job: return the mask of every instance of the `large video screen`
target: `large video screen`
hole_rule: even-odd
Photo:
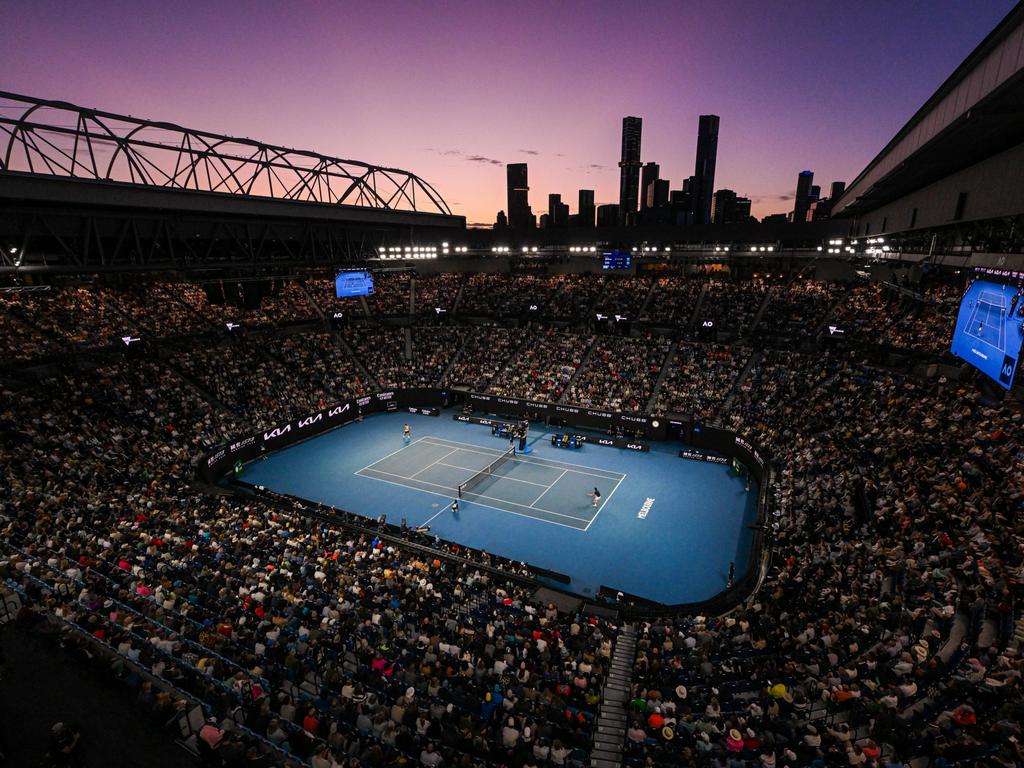
[[[339,273],[336,277],[336,297],[341,298],[373,295],[374,289],[372,274],[366,271],[349,271]]]
[[[1024,302],[1019,281],[1003,282],[978,277],[968,287],[961,301],[951,346],[953,354],[971,364],[1008,390],[1012,385],[1024,337]]]

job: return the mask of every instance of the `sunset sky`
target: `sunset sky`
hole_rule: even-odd
[[[1012,0],[809,2],[442,2],[64,2],[0,0],[5,29],[0,89],[411,170],[429,181],[469,223],[492,224],[497,210],[505,208],[504,163],[528,161],[533,211],[545,211],[548,192],[560,192],[575,212],[577,189],[594,188],[598,204],[617,201],[621,117],[643,117],[643,161],[655,160],[675,190],[693,169],[698,114],[721,115],[716,185],[752,197],[755,216],[789,210],[798,172],[810,168],[824,189],[835,179],[850,181],[1013,6]]]

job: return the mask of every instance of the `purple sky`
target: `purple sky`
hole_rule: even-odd
[[[491,223],[498,208],[505,209],[504,163],[530,163],[531,203],[538,214],[546,209],[548,192],[560,192],[575,212],[577,188],[594,188],[598,203],[617,202],[621,116],[643,116],[643,161],[657,161],[674,190],[693,169],[698,114],[721,115],[716,185],[752,197],[755,216],[789,210],[798,171],[809,167],[825,190],[833,179],[851,180],[1015,3],[1011,0],[748,2],[442,2],[88,2],[34,1],[6,4],[2,89],[407,169],[431,182],[466,221]]]

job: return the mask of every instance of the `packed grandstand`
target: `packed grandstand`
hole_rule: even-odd
[[[1024,699],[1021,688],[1024,457],[1019,406],[985,398],[973,374],[946,356],[963,277],[933,272],[915,286],[721,273],[633,275],[383,274],[369,300],[335,298],[330,274],[279,280],[257,309],[211,303],[208,286],[182,281],[121,283],[78,282],[0,292],[0,344],[2,348],[0,574],[8,600],[22,604],[16,622],[61,637],[67,649],[88,649],[155,723],[197,710],[203,760],[231,765],[590,766],[596,742],[618,741],[630,766],[925,765],[1020,764]],[[777,507],[764,582],[722,616],[685,613],[643,616],[616,605],[567,612],[539,599],[529,566],[417,534],[378,541],[370,521],[342,515],[331,519],[298,503],[232,494],[196,481],[197,457],[233,438],[381,388],[430,386],[653,415],[672,414],[741,431],[769,450],[775,466]],[[629,648],[625,728],[599,729],[617,650]],[[619,325],[596,320],[598,313],[631,318]]]

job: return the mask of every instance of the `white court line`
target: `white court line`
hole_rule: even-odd
[[[580,465],[546,459],[532,459],[528,457],[524,458],[517,454],[511,461],[554,469],[567,469],[573,472],[603,479],[610,480],[623,477],[621,473]],[[451,444],[459,445],[464,450],[490,456],[499,456],[505,452],[494,449],[488,449],[472,444],[466,444],[426,435],[423,439],[429,441],[444,441],[431,443],[449,448]],[[589,472],[584,470],[594,470]]]
[[[453,449],[443,456],[419,470],[409,477],[409,479],[414,479],[418,475],[433,466],[442,462],[446,458],[456,452],[460,449]]]
[[[576,526],[545,519],[507,509],[497,507],[474,500],[469,501],[482,507],[492,509],[496,511],[528,518],[538,522],[556,525],[574,530],[580,532],[585,532],[587,529]],[[451,495],[412,487],[402,483],[366,475],[360,475],[360,476],[380,482],[390,484],[410,490],[415,490],[448,499],[453,498]],[[576,519],[582,522],[583,518],[570,518]],[[370,470],[374,472],[380,472],[380,470]],[[548,510],[537,510],[548,512]],[[426,481],[416,481],[421,483]]]
[[[506,475],[492,474],[491,476],[497,479],[503,479],[543,487],[549,490],[551,486],[547,484],[523,480]],[[445,463],[442,461],[434,462],[440,465],[464,470],[476,473],[481,470]]]
[[[568,469],[563,469],[561,475],[536,499],[534,501],[530,506],[531,508],[552,488],[568,473]]]
[[[397,450],[392,452],[364,467],[361,469],[367,469],[372,467],[376,464],[401,452],[422,441],[426,441],[429,436],[424,436],[417,439]],[[357,470],[355,474],[359,474],[357,473],[363,470]]]
[[[516,502],[512,502],[502,498],[493,497],[478,493],[474,491],[468,491],[474,496],[500,502],[527,509],[532,509],[561,517],[577,520],[581,522],[589,520],[588,518],[582,518],[557,512],[544,508],[532,507],[522,504]],[[446,486],[428,481],[418,480],[413,480],[406,476],[371,468],[366,468],[370,471],[391,476],[413,482],[429,485],[447,490],[457,495],[457,489],[452,489]],[[414,490],[421,490],[414,487],[407,485],[402,486]],[[371,479],[379,479],[366,475],[362,475]],[[510,511],[497,508],[502,511]],[[401,485],[401,483],[395,483]]]
[[[437,517],[444,512],[448,510],[446,509],[448,508],[442,507],[443,508],[433,515],[427,520],[423,523],[419,525],[426,526],[431,522]]]
[[[626,476],[624,474],[621,479],[616,484],[613,489],[608,495],[588,524],[585,530],[589,530],[589,528],[597,518],[610,499]]]

